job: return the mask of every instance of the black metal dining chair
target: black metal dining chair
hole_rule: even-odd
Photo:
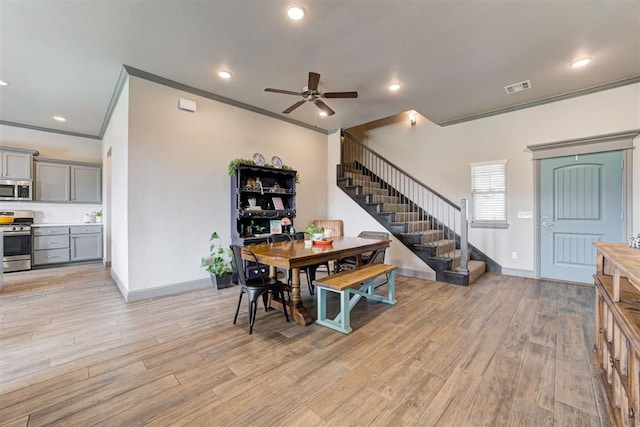
[[[289,241],[294,240],[293,236],[286,234],[273,234],[267,238],[267,242],[270,243],[285,242]],[[277,268],[277,270],[283,274],[286,279],[286,283],[288,287],[284,289],[289,293],[290,291],[290,287],[291,279],[292,275],[291,270],[287,270],[283,268]]]
[[[285,284],[278,280],[277,278],[265,277],[261,268],[258,268],[259,278],[248,279],[244,266],[245,264],[241,254],[243,250],[251,256],[256,264],[260,266],[257,258],[251,250],[238,245],[231,245],[230,247],[233,253],[233,267],[238,277],[238,283],[240,286],[240,293],[238,303],[233,322],[236,323],[240,308],[243,294],[247,293],[249,301],[249,332],[251,335],[255,321],[259,296],[263,296],[262,297],[266,312],[267,310],[267,304],[268,292],[279,294],[283,302],[282,306],[286,321],[289,322],[289,318],[286,307],[284,295],[284,290]]]
[[[373,263],[384,263],[384,258],[386,253],[386,249],[381,249],[371,252],[362,254],[361,259],[362,265]],[[356,265],[356,257],[347,257],[337,261],[336,270],[338,272],[353,269]],[[361,231],[357,237],[371,239],[385,240],[389,239],[389,233],[385,232],[371,231]]]

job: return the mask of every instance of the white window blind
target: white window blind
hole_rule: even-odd
[[[472,222],[486,222],[495,223],[506,222],[506,170],[507,160],[501,160],[501,161],[478,163],[471,164],[472,186],[472,207],[471,218]]]

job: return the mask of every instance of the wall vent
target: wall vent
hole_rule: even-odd
[[[505,90],[507,94],[511,94],[522,91],[527,90],[531,88],[531,80],[521,82],[512,84],[504,87]]]

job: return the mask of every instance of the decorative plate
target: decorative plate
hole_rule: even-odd
[[[313,240],[313,244],[319,246],[329,246],[332,244],[333,240]]]
[[[255,153],[253,156],[252,160],[254,161],[256,165],[260,166],[264,166],[265,164],[265,159],[263,155],[259,153]]]
[[[271,160],[272,163],[275,168],[281,169],[283,164],[281,159],[277,156],[273,156]]]

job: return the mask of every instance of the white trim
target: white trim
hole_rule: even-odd
[[[478,162],[470,163],[471,168],[475,167],[484,166],[497,165],[504,164],[504,165],[508,164],[508,159],[502,159],[498,160],[490,161]]]

